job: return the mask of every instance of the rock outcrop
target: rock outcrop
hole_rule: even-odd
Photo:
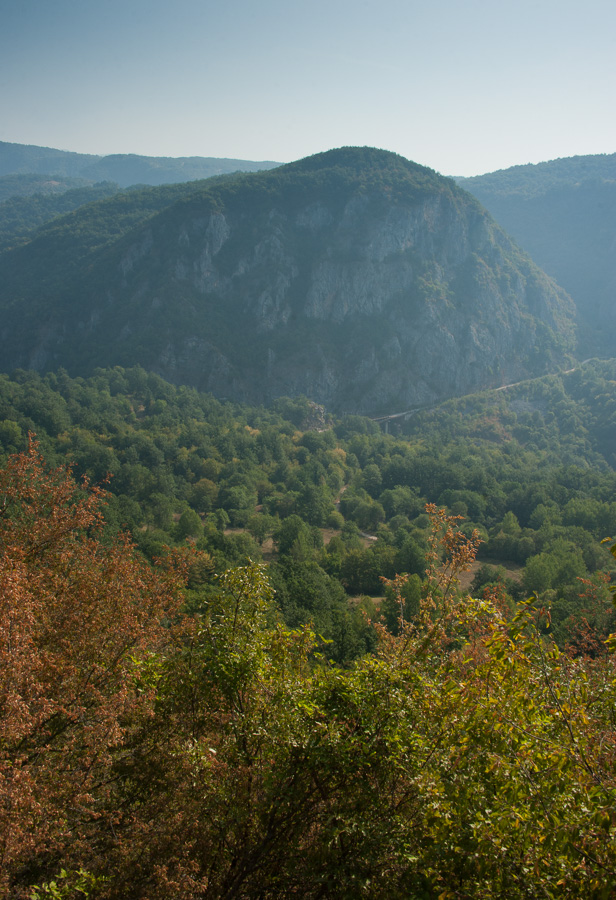
[[[575,305],[578,330],[578,352],[582,358],[593,355],[614,356],[616,349],[616,154],[559,159],[535,165],[518,166],[506,170],[459,180],[462,186],[472,192],[538,265],[561,284],[571,296]]]
[[[220,396],[263,403],[282,395],[304,394],[333,410],[377,414],[400,410],[541,373],[562,363],[572,344],[570,299],[518,249],[474,198],[447,179],[390,153],[363,148],[348,148],[323,154],[269,172],[196,184],[194,195],[185,197],[81,260],[74,275],[58,288],[58,273],[51,272],[44,286],[45,302],[29,307],[27,299],[11,309],[12,297],[4,297],[3,366],[63,367],[84,374],[99,365],[140,363],[172,381],[190,384]],[[14,293],[20,279],[13,260],[10,283]],[[23,251],[22,266],[36,250],[35,241]]]

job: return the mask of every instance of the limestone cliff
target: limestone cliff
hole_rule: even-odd
[[[2,334],[15,350],[4,354],[15,364],[87,372],[97,365],[141,363],[172,381],[191,384],[220,396],[256,402],[302,393],[332,409],[371,413],[396,411],[541,372],[560,364],[571,344],[571,312],[569,298],[534,265],[495,224],[477,201],[449,180],[392,154],[365,148],[348,148],[323,154],[269,172],[197,184],[194,191],[82,260],[64,293],[46,285],[47,304],[38,304],[33,336],[24,341],[14,315],[6,314]],[[15,262],[9,281],[15,291]]]

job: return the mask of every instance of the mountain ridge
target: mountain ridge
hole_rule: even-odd
[[[45,174],[84,178],[92,183],[110,180],[124,187],[140,184],[156,185],[184,182],[237,171],[254,171],[276,167],[279,163],[271,161],[255,161],[225,158],[205,157],[153,157],[134,154],[114,154],[106,155],[84,154],[32,145],[15,144],[0,141],[0,176],[12,174]]]
[[[451,396],[558,365],[572,348],[569,299],[516,248],[475,199],[449,179],[393,153],[372,148],[340,148],[264,172],[124,193],[91,205],[42,228],[31,244],[0,256],[3,367],[65,368],[83,374],[97,366],[139,363],[170,380],[250,402],[266,402],[285,394],[304,394],[335,409],[367,413]],[[101,236],[93,226],[97,218],[108,231]]]
[[[535,165],[519,166],[471,178],[457,179],[459,184],[473,193],[501,225],[537,263],[571,295],[576,305],[580,355],[614,355],[616,347],[616,153],[559,159]]]

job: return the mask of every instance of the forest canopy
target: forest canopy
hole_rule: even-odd
[[[397,634],[376,622],[376,648],[345,667],[328,660],[313,629],[284,625],[264,566],[254,563],[226,570],[194,609],[194,594],[181,592],[196,570],[211,568],[211,559],[193,549],[152,569],[127,540],[106,530],[101,512],[107,496],[60,469],[49,469],[32,443],[28,451],[11,457],[0,475],[2,571],[0,581],[0,816],[0,884],[8,897],[186,898],[371,897],[609,897],[616,873],[613,809],[615,774],[613,638],[605,642],[588,627],[586,647],[563,653],[544,629],[550,613],[534,596],[510,608],[501,585],[493,586],[478,599],[461,590],[460,579],[473,561],[480,535],[462,533],[457,518],[429,503],[425,578],[408,622],[404,612],[411,576],[399,575],[386,584],[399,611]]]
[[[341,663],[373,647],[374,633],[367,623],[379,609],[394,629],[397,620],[380,578],[403,573],[423,578],[428,531],[425,505],[432,502],[458,516],[465,534],[477,527],[482,539],[470,578],[475,592],[498,581],[514,603],[535,591],[552,608],[550,629],[561,646],[575,639],[588,583],[599,598],[599,609],[586,613],[609,632],[612,613],[606,584],[613,562],[601,539],[616,534],[616,447],[615,363],[595,361],[565,375],[537,379],[520,386],[466,397],[391,423],[391,435],[369,419],[351,415],[336,420],[304,398],[277,400],[270,410],[225,403],[186,387],[175,387],[140,368],[101,370],[90,379],[73,379],[61,371],[43,376],[26,371],[0,377],[0,446],[6,454],[26,449],[29,432],[35,433],[47,460],[54,466],[70,461],[77,477],[84,475],[109,489],[104,518],[110,531],[127,530],[143,554],[153,560],[168,547],[195,546],[211,555],[215,571],[264,559],[287,625],[311,624],[328,642],[332,657]]]

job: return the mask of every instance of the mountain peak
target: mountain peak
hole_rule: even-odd
[[[416,178],[440,180],[442,176],[438,175],[434,170],[411,161],[396,153],[368,146],[345,146],[315,154],[285,165],[280,169],[292,172],[314,173],[327,170],[343,172],[366,178],[375,177],[380,178],[384,177],[400,179]]]
[[[451,180],[393,153],[369,147],[342,147],[266,172],[121,194],[50,226],[27,246],[0,259],[3,367],[64,368],[81,375],[98,366],[142,364],[172,381],[187,383],[221,396],[263,403],[282,395],[304,394],[332,409],[370,413],[397,411],[542,371],[560,361],[570,338],[568,300],[505,236],[475,200]]]

